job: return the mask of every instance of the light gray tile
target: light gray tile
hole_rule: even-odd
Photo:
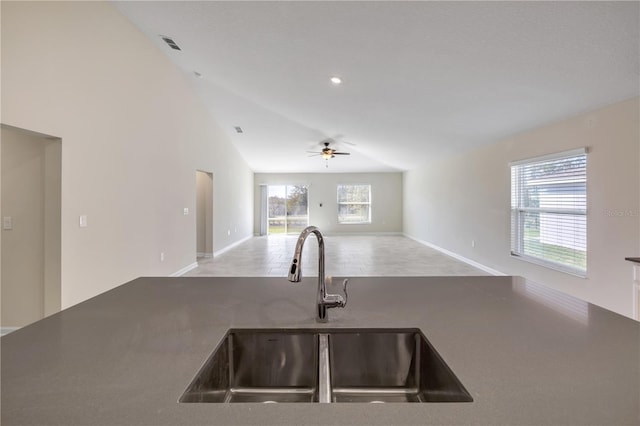
[[[326,274],[336,276],[433,276],[456,275],[488,275],[485,272],[403,236],[325,236],[325,246]],[[198,267],[188,272],[185,276],[286,276],[294,250],[297,238],[293,236],[270,236],[253,238],[215,258],[198,258]],[[305,244],[302,261],[304,276],[317,276],[318,269],[317,262],[318,251],[316,241],[311,237]]]

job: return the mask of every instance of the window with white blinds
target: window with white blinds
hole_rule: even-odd
[[[587,160],[586,149],[582,149],[510,163],[511,171],[511,254],[542,265],[581,276],[586,276],[587,266],[587,198],[586,173]]]

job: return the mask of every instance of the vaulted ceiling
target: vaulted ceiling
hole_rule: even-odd
[[[214,117],[255,172],[351,172],[408,170],[446,156],[640,94],[639,2],[480,2],[328,1],[272,2],[196,1],[174,2],[156,1],[126,2],[113,4],[181,68]],[[325,161],[318,157],[309,157],[308,151],[319,151],[325,138],[335,139],[331,146],[352,154]],[[181,50],[171,49],[160,36],[172,38]],[[343,82],[336,86],[329,79],[338,76]]]

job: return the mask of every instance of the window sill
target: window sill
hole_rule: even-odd
[[[587,272],[565,268],[556,264],[525,255],[519,255],[511,253],[509,257],[530,263],[550,269],[559,272],[569,275],[584,279],[587,279]]]

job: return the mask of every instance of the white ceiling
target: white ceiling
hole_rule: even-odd
[[[372,2],[320,1],[282,2],[181,2],[147,1],[139,2],[115,2],[116,7],[183,69],[214,117],[255,172],[354,172],[407,170],[445,156],[640,94],[639,2],[413,2],[391,1]],[[339,143],[334,147],[353,153],[330,160],[327,169],[321,157],[308,157],[307,150],[319,150],[322,139],[336,136],[355,145]],[[171,50],[158,35],[170,36],[183,50]],[[340,86],[331,85],[329,78],[335,74],[344,80]],[[234,126],[241,126],[245,133],[236,134]]]

